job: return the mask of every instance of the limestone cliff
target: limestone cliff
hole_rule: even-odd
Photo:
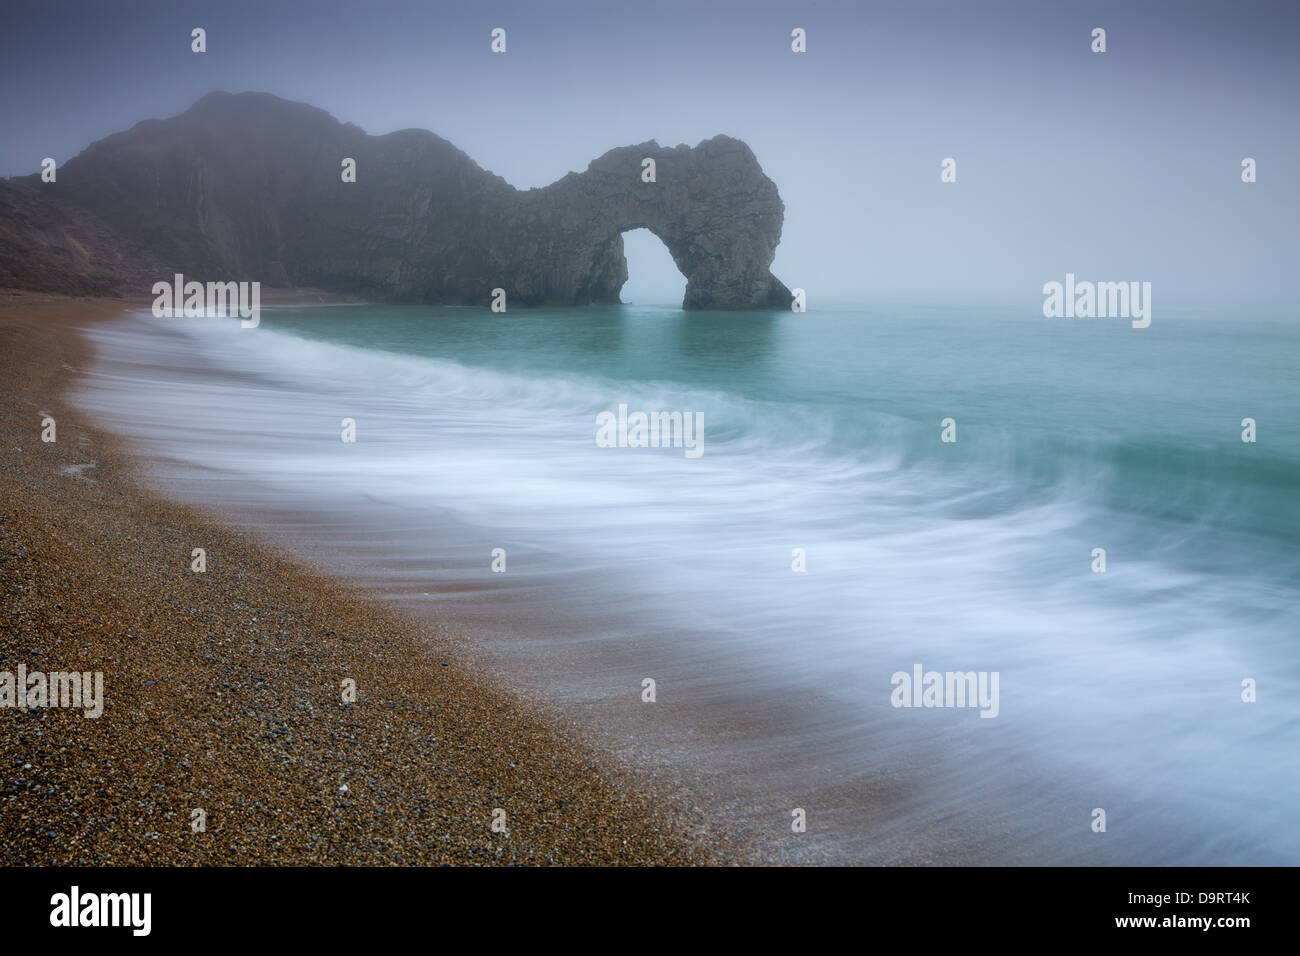
[[[721,135],[691,147],[664,148],[653,142],[610,150],[587,167],[541,189],[517,190],[446,141],[422,129],[372,136],[315,108],[264,94],[208,94],[180,117],[146,122],[96,143],[61,166],[52,185],[32,176],[0,183],[0,285],[146,295],[152,282],[178,271],[199,280],[240,280],[326,289],[383,300],[455,304],[488,304],[493,287],[505,288],[510,305],[616,303],[627,274],[621,232],[645,226],[661,238],[687,280],[684,307],[730,309],[788,307],[791,293],[770,272],[785,212],[777,190],[745,143]],[[357,160],[357,182],[342,183],[339,166],[345,156]],[[642,182],[642,159],[655,158],[657,182]]]

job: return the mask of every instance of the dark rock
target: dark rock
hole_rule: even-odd
[[[0,182],[0,285],[87,294],[150,295],[151,284],[179,272],[198,281],[259,281],[268,286],[313,287],[379,300],[488,305],[495,287],[506,289],[508,305],[616,303],[628,273],[621,232],[645,226],[661,238],[687,280],[684,308],[788,308],[791,293],[769,272],[783,223],[783,202],[746,143],[721,135],[691,147],[664,148],[653,142],[615,149],[543,189],[517,190],[440,137],[424,130],[406,130],[375,137],[309,106],[258,93],[213,93],[173,120],[148,120],[96,143],[58,168],[56,183],[42,183],[38,175]],[[341,161],[347,156],[357,160],[357,182],[341,182]],[[657,182],[641,182],[642,159],[656,159]]]

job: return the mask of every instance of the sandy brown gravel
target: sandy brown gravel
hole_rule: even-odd
[[[140,489],[122,443],[88,425],[61,396],[90,353],[75,326],[121,314],[124,302],[0,293],[0,669],[103,671],[104,716],[88,720],[78,710],[0,710],[0,864],[686,864],[732,862],[719,833],[692,832],[646,782],[607,766],[574,729],[508,695],[473,665],[457,640],[404,619],[253,539]],[[43,414],[57,420],[57,443],[40,442]],[[359,686],[357,703],[342,703],[341,682],[350,676]],[[194,547],[208,551],[207,573],[189,571]],[[492,812],[506,809],[508,833],[491,832]],[[207,832],[192,832],[191,812],[206,810]]]

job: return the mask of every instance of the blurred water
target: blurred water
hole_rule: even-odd
[[[99,356],[80,397],[102,421],[138,441],[173,494],[228,512],[345,573],[470,634],[528,691],[583,718],[625,757],[695,782],[699,803],[786,859],[879,862],[1300,863],[1300,835],[1289,817],[1300,781],[1297,639],[1300,439],[1296,328],[1267,316],[1166,315],[1140,331],[1118,322],[1011,317],[994,311],[885,305],[826,313],[698,313],[631,307],[493,313],[478,309],[353,306],[266,310],[256,331],[219,319],[156,319],[146,313],[90,329]],[[891,675],[919,663],[932,670],[1000,672],[1000,713],[890,707]],[[596,414],[618,408],[704,414],[704,451],[597,447]],[[789,834],[790,807],[809,809],[809,833]],[[659,702],[640,702],[641,677],[657,678]],[[1108,833],[1090,832],[1093,807],[1108,810]],[[1245,677],[1259,681],[1259,703],[1240,701]],[[1242,418],[1258,421],[1258,443],[1240,441]],[[357,444],[340,442],[341,419],[356,419]],[[494,547],[507,550],[507,573],[489,571]],[[957,442],[940,441],[942,418],[956,419]],[[1090,571],[1095,547],[1107,549],[1107,573]],[[807,572],[791,572],[794,548],[807,552]]]

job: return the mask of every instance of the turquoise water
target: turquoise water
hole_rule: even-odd
[[[496,315],[475,309],[417,310],[367,307],[364,321],[348,309],[275,311],[266,328],[312,340],[454,361],[465,366],[527,376],[569,375],[711,392],[770,407],[787,442],[794,432],[815,434],[822,453],[868,458],[897,454],[899,467],[992,468],[1031,495],[1071,482],[1086,484],[1099,502],[1118,511],[1185,522],[1206,530],[1253,532],[1294,544],[1300,534],[1300,509],[1291,505],[1300,467],[1300,339],[1291,323],[1221,318],[1171,318],[1154,329],[1134,330],[1124,321],[1047,320],[933,307],[896,313],[699,313],[627,307],[586,309],[579,317],[558,309]],[[722,416],[708,430],[719,442],[738,437],[749,423]],[[939,442],[940,420],[957,418],[960,438],[951,446]],[[1261,423],[1262,437],[1254,445],[1241,442],[1242,417]]]
[[[695,749],[700,764],[752,761],[818,779],[842,831],[832,842],[843,859],[876,859],[881,814],[837,791],[837,783],[908,770],[918,783],[889,819],[904,838],[954,814],[981,833],[994,806],[1025,846],[987,851],[986,862],[1300,863],[1300,836],[1290,819],[1300,781],[1300,668],[1295,620],[1300,601],[1300,382],[1296,325],[1268,315],[1157,313],[1147,330],[1120,320],[1054,320],[1007,310],[886,305],[812,313],[699,313],[637,306],[493,313],[480,309],[353,306],[266,310],[256,331],[218,320],[160,320],[144,315],[93,331],[101,360],[84,400],[179,473],[237,479],[203,484],[209,503],[253,508],[253,498],[372,521],[363,558],[431,589],[496,581],[486,559],[492,545],[510,553],[510,592],[556,608],[556,628],[593,653],[574,652],[566,700],[606,695],[605,648],[625,658],[651,646],[655,663],[712,706],[774,711],[794,699],[808,706],[779,749],[764,729],[750,739]],[[890,707],[891,675],[917,664],[941,670],[999,672],[1000,715],[988,721],[960,709],[916,710]],[[703,415],[704,455],[691,460],[678,448],[599,448],[595,416],[619,407]],[[1087,825],[1098,805],[1112,816],[1109,845]],[[339,442],[341,418],[356,419],[357,444]],[[736,804],[759,800],[765,784],[754,778]],[[1241,701],[1242,680],[1257,681],[1259,702]],[[1257,421],[1257,442],[1241,442],[1245,417]],[[1106,573],[1092,572],[1094,548],[1106,549]],[[956,442],[940,440],[946,418],[956,420]],[[806,554],[807,571],[791,571],[794,548]]]

